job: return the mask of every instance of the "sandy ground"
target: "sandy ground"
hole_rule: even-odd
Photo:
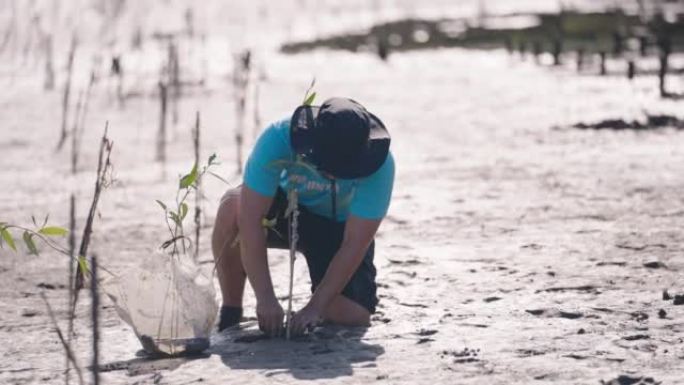
[[[551,70],[509,58],[502,52],[486,53],[445,50],[397,55],[385,64],[370,56],[323,52],[291,57],[271,55],[262,58],[267,78],[262,85],[261,109],[264,121],[281,118],[299,101],[311,77],[316,75],[319,96],[351,95],[384,119],[392,134],[397,173],[392,207],[376,239],[381,305],[368,330],[323,328],[307,339],[294,342],[259,339],[253,320],[245,323],[242,330],[212,336],[212,346],[204,358],[149,361],[135,356],[140,347],[130,328],[119,319],[106,299],[102,307],[103,384],[288,383],[310,380],[327,383],[596,384],[623,376],[650,377],[665,384],[684,384],[684,307],[662,299],[662,291],[683,295],[684,131],[665,130],[642,132],[584,131],[567,128],[572,124],[610,118],[635,118],[644,110],[681,115],[682,103],[660,101],[655,93],[655,78],[642,78],[631,84],[618,77],[577,76],[568,69]],[[220,172],[236,183],[232,137],[234,107],[225,78],[216,80],[208,92],[196,92],[182,100],[179,124],[172,129],[167,177],[162,179],[162,166],[153,161],[158,111],[154,98],[136,98],[119,110],[104,84],[96,90],[88,120],[81,171],[77,177],[69,176],[69,151],[53,152],[59,135],[60,92],[43,94],[38,80],[28,77],[16,79],[0,99],[0,218],[29,225],[31,214],[51,213],[52,223],[67,225],[69,191],[77,191],[81,225],[91,195],[96,146],[105,119],[110,121],[116,182],[103,197],[92,248],[109,269],[122,274],[155,250],[165,235],[161,214],[153,199],[172,199],[175,176],[191,167],[192,151],[189,128],[196,108],[202,112],[205,154],[216,151],[223,161]],[[0,261],[0,384],[61,383],[65,357],[38,294],[45,291],[64,327],[66,312],[66,260],[46,249],[38,258],[1,250]],[[85,296],[78,309],[76,351],[83,367],[90,361],[89,301]],[[272,253],[271,263],[278,296],[286,295],[287,261],[283,253]],[[224,185],[214,180],[206,183],[205,222],[210,225]],[[305,304],[309,283],[302,259],[298,260],[295,289],[297,306]],[[209,228],[205,228],[201,259],[210,262]],[[254,316],[254,298],[248,289],[246,316]],[[673,88],[681,87],[681,79],[673,79]]]

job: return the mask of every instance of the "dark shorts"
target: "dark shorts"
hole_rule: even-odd
[[[298,230],[299,236],[297,245],[298,251],[304,255],[308,266],[311,283],[311,291],[313,292],[322,280],[332,259],[338,250],[342,242],[344,234],[345,222],[340,222],[312,213],[300,205],[300,213],[298,217]],[[373,262],[374,254],[374,240],[370,245],[360,265],[343,290],[342,295],[366,308],[372,315],[375,311],[378,300],[376,295],[377,289],[375,280],[376,270]],[[268,220],[277,219],[275,226],[268,231],[267,244],[269,248],[289,249],[289,231],[288,220],[285,216],[287,205],[287,196],[279,188],[267,215]]]

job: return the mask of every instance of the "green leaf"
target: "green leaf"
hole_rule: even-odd
[[[180,181],[180,188],[183,189],[188,188],[192,185],[194,184],[197,179],[198,175],[198,167],[195,163],[190,173],[182,177]]]
[[[312,105],[316,97],[316,92],[313,92],[303,103],[303,105],[310,106]]]
[[[5,227],[0,230],[0,234],[2,238],[8,245],[12,250],[17,251],[15,243],[13,238],[11,234]]]
[[[33,240],[33,234],[27,231],[24,231],[23,236],[23,240],[27,247],[30,255],[39,255],[38,250]]]
[[[179,217],[180,221],[183,221],[185,218],[188,212],[188,205],[184,202],[183,202],[180,207],[180,213]]]
[[[68,232],[67,230],[63,228],[54,226],[49,226],[51,227],[44,227],[38,231],[41,234],[48,236],[63,236],[69,233]]]
[[[178,214],[172,211],[169,211],[169,218],[171,218],[178,227],[182,226],[182,224],[178,215]]]
[[[89,270],[86,258],[83,256],[79,256],[78,259],[78,263],[81,271],[84,275],[88,273],[89,271]]]
[[[167,210],[167,206],[162,202],[159,200],[155,200],[165,212]]]

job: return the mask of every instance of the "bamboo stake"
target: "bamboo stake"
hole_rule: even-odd
[[[201,179],[197,179],[197,189],[195,193],[195,214],[194,218],[195,228],[195,248],[194,257],[196,263],[199,259],[199,249],[201,225],[201,197],[202,193],[201,186]],[[199,168],[200,156],[200,114],[197,110],[193,137],[194,141],[195,165]]]
[[[100,337],[99,330],[99,304],[98,281],[98,269],[97,258],[94,254],[91,260],[91,299],[92,338],[92,346],[93,352],[91,369],[93,376],[93,385],[99,385],[99,342]]]
[[[294,265],[296,257],[297,244],[298,240],[298,218],[299,214],[298,205],[298,197],[296,188],[292,188],[289,192],[288,197],[288,201],[289,205],[288,210],[290,214],[289,218],[290,258],[288,303],[286,317],[286,339],[291,340],[292,307],[293,291]]]
[[[75,270],[73,261],[75,252],[76,215],[75,198],[73,192],[70,197],[70,210],[69,233],[69,237],[68,242],[69,246],[68,273],[68,309],[72,309]],[[72,338],[74,334],[74,319],[73,314],[70,313],[68,318],[67,341],[70,346]],[[69,385],[70,379],[70,362],[68,357],[66,357],[65,370],[65,384]]]

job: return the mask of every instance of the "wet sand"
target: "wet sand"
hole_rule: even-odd
[[[308,338],[291,342],[261,339],[252,319],[240,330],[214,335],[207,356],[150,361],[135,355],[141,345],[105,298],[101,306],[103,382],[108,384],[283,383],[314,380],[325,383],[480,383],[629,384],[644,376],[640,383],[684,384],[684,306],[675,305],[675,295],[683,294],[684,158],[684,132],[671,129],[624,131],[574,129],[572,124],[610,119],[640,120],[642,111],[682,117],[681,103],[659,100],[652,77],[629,83],[625,79],[576,76],[572,70],[543,68],[508,58],[503,52],[483,53],[454,50],[393,55],[386,64],[371,56],[319,52],[293,57],[265,56],[266,81],[261,85],[263,121],[281,118],[298,102],[314,74],[319,96],[352,96],[384,119],[393,136],[392,150],[398,165],[392,207],[377,237],[380,306],[370,329],[321,328]],[[153,161],[158,108],[155,98],[136,98],[122,111],[109,102],[104,86],[95,94],[84,140],[83,171],[74,179],[69,174],[69,152],[53,153],[59,134],[59,92],[45,96],[31,79],[19,79],[0,101],[2,159],[0,201],[1,218],[28,225],[31,214],[50,213],[54,224],[67,225],[69,191],[78,191],[78,216],[82,225],[91,193],[97,142],[106,118],[110,120],[116,183],[104,194],[91,247],[108,269],[123,274],[165,240],[162,216],[153,199],[172,199],[175,176],[189,168],[192,158],[191,125],[198,107],[203,115],[203,153],[217,152],[223,161],[220,172],[234,183],[233,107],[230,91],[217,77],[207,93],[196,93],[182,101],[180,123],[172,129],[166,180],[162,180],[162,167]],[[38,294],[44,291],[66,326],[66,260],[47,249],[37,258],[0,250],[0,383],[61,383],[64,354]],[[89,303],[85,294],[78,309],[76,350],[82,367],[88,365],[90,353]],[[279,297],[286,294],[288,265],[285,252],[271,253],[272,272]],[[205,223],[210,224],[225,186],[214,180],[206,182]],[[303,259],[297,260],[295,304],[305,305],[309,284]],[[210,274],[209,227],[205,227],[201,255],[204,270]],[[254,298],[247,289],[246,317],[254,317]],[[672,298],[663,300],[664,289]]]

